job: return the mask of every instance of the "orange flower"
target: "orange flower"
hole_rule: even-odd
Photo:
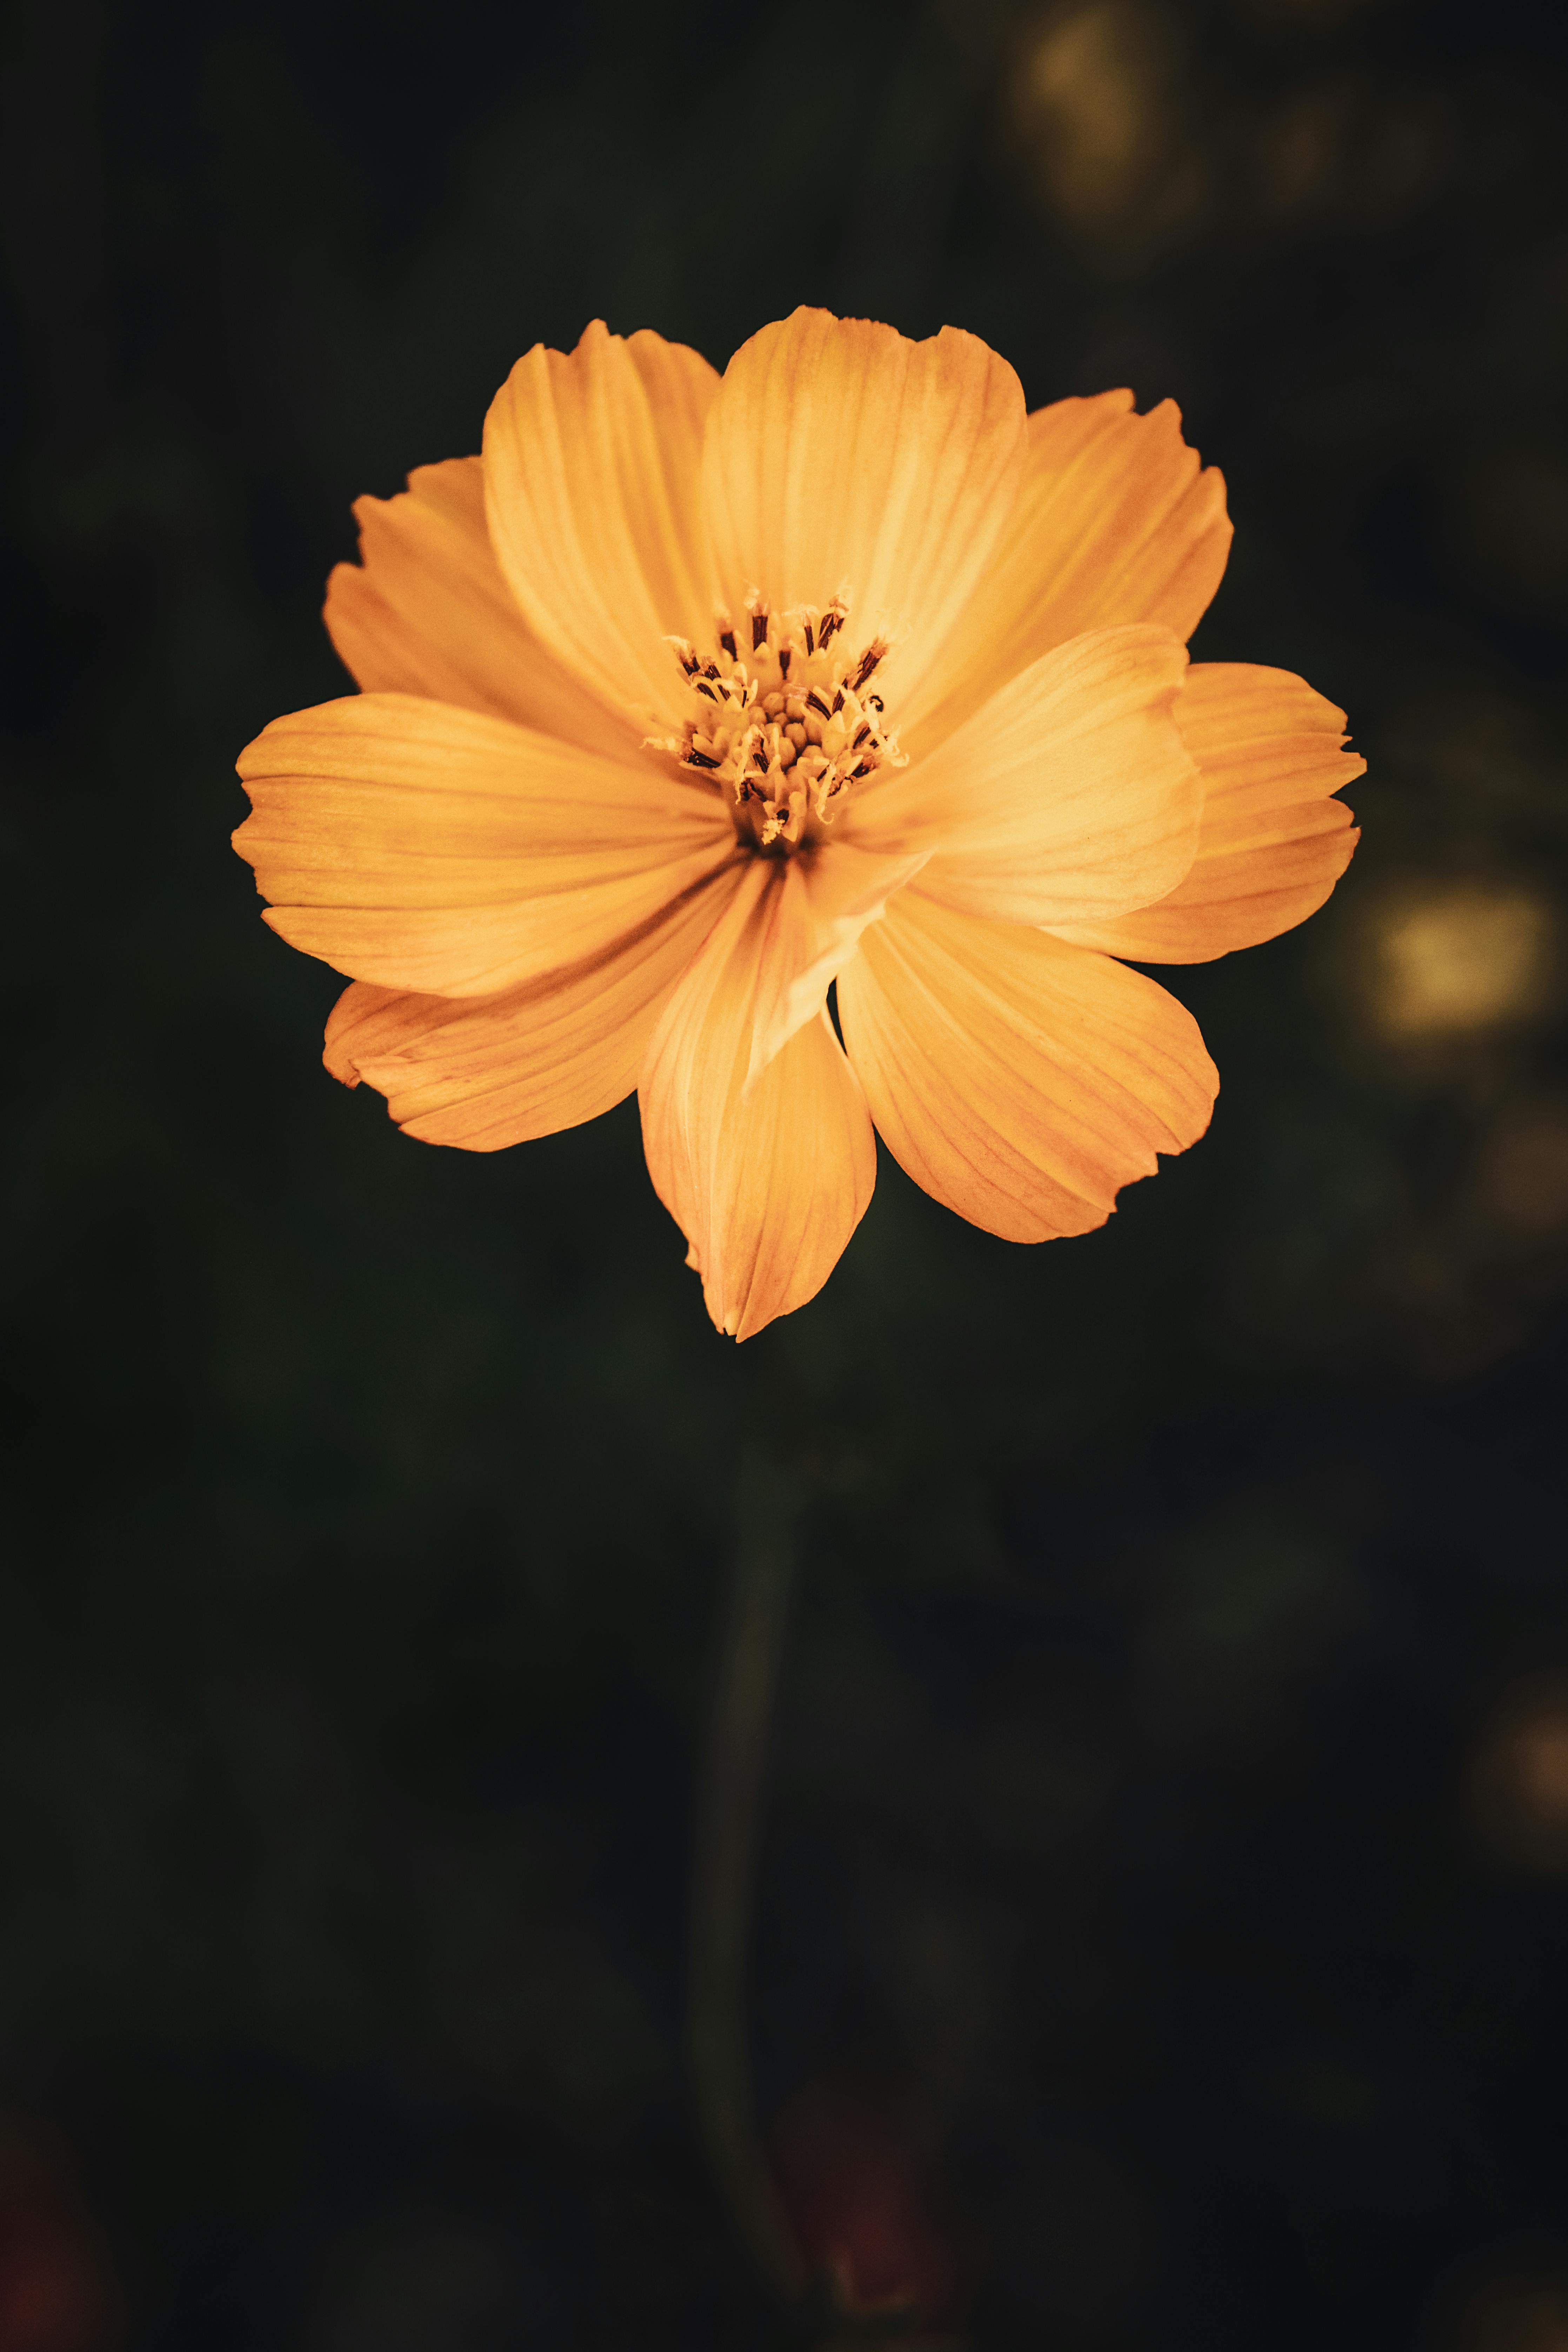
[[[1342,716],[1293,676],[1266,667],[1187,664],[1184,643],[1219,583],[1231,536],[1218,472],[1201,472],[1170,403],[1140,418],[1125,391],[1026,411],[1012,368],[967,332],[911,343],[887,327],[802,309],[745,343],[722,376],[686,347],[593,325],[570,356],[537,347],[517,364],[487,416],[483,456],[418,469],[401,496],[358,502],[363,563],[332,572],[325,618],[363,693],[274,721],[240,760],[254,811],[237,836],[282,936],[353,978],[327,1026],[327,1067],[384,1091],[397,1122],[423,1139],[490,1150],[586,1120],[637,1090],[652,1181],[686,1234],[715,1325],[742,1339],[816,1295],[869,1202],[874,1128],[916,1181],[977,1225],[1020,1242],[1084,1233],[1106,1221],[1119,1189],[1205,1132],[1218,1080],[1189,1013],[1123,961],[1198,961],[1277,935],[1326,899],[1357,838],[1334,793],[1364,765],[1342,753]]]

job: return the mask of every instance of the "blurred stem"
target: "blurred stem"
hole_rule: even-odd
[[[753,1461],[742,1465],[735,1544],[715,1663],[710,1718],[699,1793],[690,1932],[689,2053],[700,2126],[715,2174],[738,2223],[761,2263],[780,2288],[793,2294],[802,2286],[800,2266],[761,2150],[754,2112],[746,2002],[746,1983],[760,1810],[774,1701],[795,1570],[797,1497],[770,1468]]]

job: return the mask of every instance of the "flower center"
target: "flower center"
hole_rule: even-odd
[[[821,609],[810,605],[776,614],[753,594],[739,629],[721,612],[712,652],[700,653],[682,638],[671,638],[686,683],[688,711],[680,736],[660,744],[731,796],[737,833],[760,847],[792,851],[832,822],[846,794],[885,765],[907,765],[871,681],[889,647],[878,637],[851,656],[845,632],[848,606],[840,596]]]

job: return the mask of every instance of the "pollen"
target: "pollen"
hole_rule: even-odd
[[[873,682],[889,646],[879,636],[851,652],[845,598],[776,614],[753,594],[738,626],[723,611],[717,614],[712,649],[700,651],[683,638],[669,639],[685,681],[688,710],[681,734],[659,744],[729,797],[740,837],[781,855],[797,848],[831,823],[850,790],[864,787],[881,767],[907,765]]]

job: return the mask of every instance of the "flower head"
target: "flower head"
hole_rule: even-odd
[[[254,812],[236,835],[281,935],[353,978],[327,1026],[327,1067],[380,1088],[406,1132],[489,1150],[576,1124],[637,1091],[652,1181],[686,1234],[715,1325],[742,1339],[816,1295],[869,1202],[875,1130],[919,1183],[974,1223],[1020,1242],[1082,1233],[1105,1222],[1119,1189],[1205,1132],[1218,1081],[1192,1016],[1127,961],[1200,961],[1276,936],[1322,904],[1356,840],[1336,791],[1364,764],[1342,752],[1342,717],[1297,677],[1267,667],[1186,664],[1185,641],[1218,585],[1230,541],[1221,478],[1184,444],[1172,404],[1139,417],[1124,391],[1026,412],[1015,373],[974,336],[949,329],[927,342],[805,309],[752,338],[721,377],[699,354],[645,331],[624,341],[595,323],[569,356],[537,347],[516,366],[487,416],[483,456],[418,469],[398,497],[359,501],[363,561],[331,574],[325,618],[361,693],[273,722],[240,759]]]

